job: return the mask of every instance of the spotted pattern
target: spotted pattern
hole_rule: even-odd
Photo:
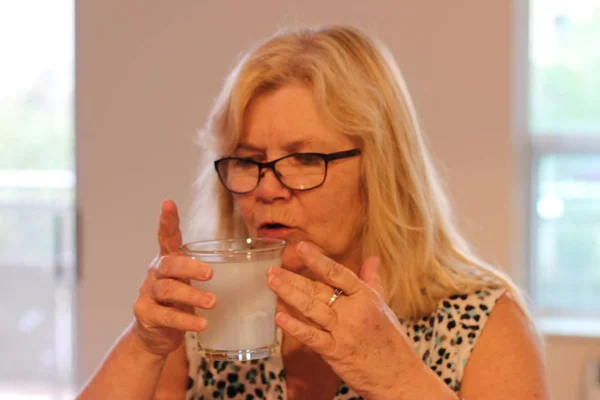
[[[502,288],[491,288],[466,295],[454,295],[442,301],[433,313],[416,321],[400,321],[415,350],[426,364],[455,392],[459,391],[464,369],[475,344],[494,305],[504,292]],[[197,339],[194,333],[189,332],[186,336],[186,350],[189,367],[189,375],[187,383],[187,400],[229,399],[248,400],[258,399],[283,400],[287,399],[286,392],[285,370],[279,347],[270,358],[245,362],[208,361],[198,350]],[[342,383],[333,400],[357,400],[362,399],[346,384]],[[278,331],[279,343],[281,343],[281,331]]]

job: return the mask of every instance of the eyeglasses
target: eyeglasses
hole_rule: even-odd
[[[238,194],[245,194],[254,190],[258,185],[264,174],[263,170],[270,169],[282,185],[289,189],[297,191],[305,191],[319,187],[326,181],[328,163],[335,160],[357,156],[361,154],[360,148],[350,150],[326,154],[318,153],[299,153],[291,154],[269,162],[263,163],[255,161],[249,158],[228,157],[217,160],[214,164],[220,180],[228,191]]]

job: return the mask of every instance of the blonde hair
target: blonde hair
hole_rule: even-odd
[[[377,255],[381,260],[380,273],[388,305],[402,318],[418,318],[434,311],[440,300],[455,294],[465,294],[495,286],[505,287],[527,314],[521,293],[508,278],[476,257],[455,227],[447,198],[425,145],[414,107],[399,68],[385,47],[353,28],[336,26],[325,28],[299,30],[279,33],[244,56],[228,78],[215,104],[199,140],[206,151],[204,169],[197,182],[199,194],[193,226],[202,228],[206,236],[219,237],[243,236],[247,233],[235,208],[232,197],[218,182],[211,164],[217,154],[227,154],[235,149],[243,128],[244,113],[251,100],[260,95],[292,83],[302,82],[312,89],[316,99],[333,126],[353,139],[362,150],[363,199],[366,213],[362,243],[363,256]],[[207,230],[212,219],[212,230]]]

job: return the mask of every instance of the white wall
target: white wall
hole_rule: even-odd
[[[459,221],[481,256],[507,269],[511,259],[511,217],[518,214],[510,209],[514,188],[511,131],[512,6],[510,1],[483,2],[474,0],[440,1],[435,0],[380,2],[306,0],[290,6],[280,1],[216,2],[193,0],[162,1],[122,0],[80,0],[77,4],[77,112],[79,205],[82,217],[82,275],[79,297],[79,381],[84,381],[97,366],[107,349],[132,317],[131,306],[148,264],[156,252],[155,234],[161,199],[173,198],[186,210],[198,154],[192,142],[196,129],[201,126],[225,76],[242,50],[285,25],[350,23],[376,35],[389,45],[405,74],[435,155],[446,177]],[[598,341],[574,342],[551,342],[549,355],[552,388],[556,399],[575,399],[582,355],[598,348]],[[563,374],[564,362],[558,363],[559,354],[569,354],[570,375]]]

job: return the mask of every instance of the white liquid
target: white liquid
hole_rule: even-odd
[[[198,333],[199,343],[204,349],[215,350],[227,350],[232,351],[257,349],[273,345],[276,341],[276,331],[274,319],[276,307],[276,296],[267,286],[266,272],[270,266],[281,264],[281,258],[278,259],[228,263],[209,263],[214,270],[213,278],[208,282],[191,281],[192,286],[214,294],[217,298],[216,306],[211,310],[195,309],[196,314],[204,316],[208,320],[208,324],[204,331]]]

